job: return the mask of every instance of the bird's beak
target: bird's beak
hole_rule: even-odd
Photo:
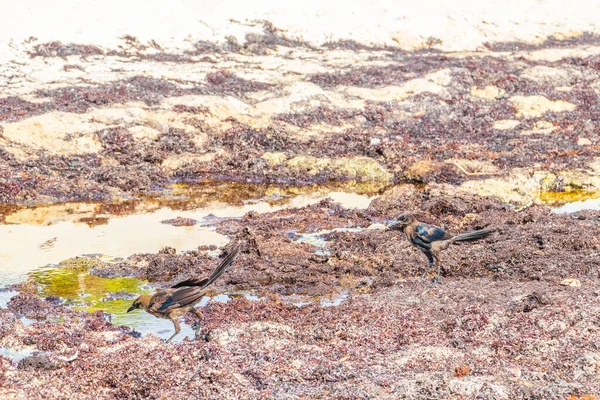
[[[387,226],[386,230],[394,230],[399,224],[399,222],[394,220],[389,222]]]
[[[136,309],[133,304],[128,308],[127,313],[128,313]]]

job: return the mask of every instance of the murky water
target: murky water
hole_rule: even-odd
[[[171,246],[180,251],[194,249],[201,245],[215,245],[220,247],[228,243],[228,238],[216,232],[210,222],[211,218],[239,218],[251,210],[261,213],[275,211],[283,208],[300,207],[316,203],[328,196],[347,207],[366,208],[379,188],[366,186],[328,186],[282,187],[267,185],[256,185],[208,183],[194,186],[173,186],[165,197],[157,199],[147,199],[114,204],[92,203],[71,203],[16,210],[5,214],[0,225],[0,243],[6,244],[0,248],[0,285],[20,280],[28,272],[50,264],[57,264],[62,260],[84,254],[100,254],[111,257],[123,257],[142,252],[156,252],[165,246]],[[198,222],[191,226],[174,226],[160,222],[178,217],[193,219]]]
[[[591,192],[583,190],[574,190],[576,191],[560,192],[542,192],[539,197],[542,203],[547,205],[551,208],[553,212],[561,214],[566,213],[572,213],[584,210],[600,210],[600,192]]]
[[[155,292],[147,282],[128,277],[109,279],[90,275],[85,271],[55,267],[63,260],[87,254],[100,255],[105,262],[141,252],[156,252],[165,246],[173,247],[180,251],[196,249],[200,245],[224,246],[229,239],[215,231],[214,221],[219,218],[238,218],[250,211],[262,213],[314,204],[328,197],[348,208],[366,208],[383,187],[350,183],[339,185],[315,185],[299,187],[208,182],[192,186],[174,185],[167,189],[161,197],[111,203],[71,203],[30,208],[0,208],[0,243],[5,244],[0,250],[0,287],[29,278],[35,279],[39,285],[41,296],[57,296],[72,307],[89,311],[101,310],[110,313],[112,323],[129,326],[144,334],[152,333],[166,340],[173,332],[173,324],[167,320],[161,320],[141,311],[125,313],[136,295]],[[566,203],[552,208],[554,212],[565,213],[588,209],[600,209],[600,194],[572,193],[546,193],[541,200],[548,205]],[[298,233],[295,242],[311,244],[317,248],[316,254],[328,255],[326,234],[339,231],[359,232],[368,229],[383,229],[384,225],[374,224],[366,228],[340,228],[309,233]],[[343,292],[330,298],[315,299],[299,296],[285,300],[300,306],[317,302],[324,307],[338,305],[349,297],[349,292]],[[227,302],[239,295],[255,301],[264,300],[252,293],[224,293],[211,299],[205,298],[198,306],[203,306],[209,301]],[[194,337],[194,329],[182,323],[182,331],[175,342]],[[0,291],[0,307],[5,307],[15,291]],[[19,359],[27,354],[0,348],[0,354],[5,354],[12,359]],[[175,226],[164,221],[186,218],[186,226]],[[38,323],[31,320],[22,320],[24,324]]]
[[[597,199],[592,199],[574,202],[565,204],[559,207],[553,208],[553,212],[561,214],[566,213],[572,213],[584,210],[600,210],[600,198],[595,198]]]
[[[25,358],[33,354],[33,350],[29,349],[15,350],[15,349],[0,347],[0,356],[3,356],[7,358],[16,363]]]
[[[0,291],[0,308],[5,308],[12,297],[18,294],[18,292],[11,290],[4,290]]]
[[[592,192],[584,190],[570,190],[572,191],[558,192],[540,192],[539,197],[542,203],[551,205],[556,204],[565,204],[579,202],[596,199],[600,198],[600,192]]]
[[[377,186],[350,183],[337,185],[313,185],[300,187],[210,182],[196,185],[173,185],[159,198],[152,198],[108,204],[104,203],[71,203],[19,209],[7,208],[0,212],[0,243],[9,244],[0,248],[0,287],[29,278],[35,279],[39,286],[41,296],[57,296],[72,307],[89,311],[102,310],[111,314],[113,324],[130,326],[143,334],[152,333],[166,339],[173,333],[173,324],[167,320],[161,320],[141,311],[125,313],[133,299],[139,294],[155,292],[153,288],[143,281],[128,277],[109,279],[90,275],[84,271],[56,267],[61,261],[74,257],[89,254],[100,255],[104,261],[142,252],[156,252],[165,246],[173,247],[180,251],[196,249],[200,245],[223,246],[229,241],[227,237],[216,232],[213,223],[216,218],[238,218],[250,211],[262,213],[314,204],[328,197],[348,208],[366,208],[381,189]],[[199,306],[203,306],[209,301],[227,302],[236,296],[242,295],[251,300],[261,300],[252,293],[231,293],[203,299]],[[182,333],[173,341],[177,342],[194,337],[195,333],[191,327],[182,324]],[[0,292],[0,307],[4,307],[16,291]],[[319,300],[325,306],[339,304],[348,294],[332,299]],[[174,226],[164,221],[185,218],[188,226]],[[11,349],[0,349],[6,353]],[[311,298],[300,301],[310,302]]]
[[[318,248],[316,252],[317,255],[331,255],[327,247],[327,240],[325,239],[325,235],[335,232],[361,232],[365,230],[372,229],[385,229],[386,225],[382,224],[373,224],[366,228],[359,227],[351,228],[337,228],[325,230],[318,231],[313,233],[305,233],[298,235],[298,238],[293,242],[298,244],[303,243],[307,243],[312,245]]]
[[[154,293],[154,289],[144,281],[129,277],[106,278],[90,275],[86,272],[81,272],[60,268],[48,267],[33,272],[29,275],[34,278],[39,285],[41,297],[58,296],[67,304],[78,310],[85,310],[91,312],[99,310],[105,311],[111,315],[111,322],[117,325],[126,325],[136,330],[142,334],[152,333],[164,339],[170,337],[174,331],[173,324],[167,320],[160,320],[149,314],[142,311],[126,312],[132,302],[138,295]],[[224,293],[211,298],[205,297],[197,306],[203,308],[209,301],[228,302],[234,297],[243,296],[251,300],[261,300],[251,293]],[[190,327],[182,323],[182,332],[173,342],[179,342],[186,338],[193,338],[196,332]],[[11,292],[7,298],[17,293]],[[0,306],[4,297],[0,296]]]

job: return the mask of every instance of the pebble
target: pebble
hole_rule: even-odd
[[[568,278],[563,280],[560,282],[560,285],[565,286],[577,287],[581,287],[581,282],[577,279],[572,278]]]

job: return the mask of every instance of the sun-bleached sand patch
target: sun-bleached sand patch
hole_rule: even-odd
[[[541,121],[536,121],[532,129],[526,130],[521,131],[521,135],[528,136],[526,135],[539,134],[548,134],[553,132],[556,128],[551,122],[544,120],[539,120]]]
[[[509,99],[513,105],[517,108],[517,117],[522,118],[534,118],[542,116],[545,113],[549,111],[555,112],[572,111],[576,108],[576,105],[562,100],[552,101],[541,95],[527,96],[522,96],[514,96]]]
[[[492,127],[493,129],[502,130],[509,130],[514,128],[520,124],[520,120],[499,120],[493,122]]]
[[[470,92],[472,96],[488,100],[494,100],[499,97],[503,95],[505,91],[494,86],[489,85],[481,89],[477,87],[473,87]]]

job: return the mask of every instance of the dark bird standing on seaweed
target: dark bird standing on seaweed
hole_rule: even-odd
[[[235,261],[240,251],[240,244],[237,244],[222,261],[209,278],[201,279],[192,279],[180,282],[170,288],[158,291],[153,295],[142,295],[137,298],[126,312],[130,312],[137,309],[142,309],[158,318],[168,319],[172,321],[175,328],[175,333],[165,342],[169,343],[181,330],[179,318],[190,311],[202,320],[202,315],[194,306],[206,295],[208,291],[207,287],[220,277]],[[197,325],[196,333],[200,327],[200,324]]]
[[[442,229],[436,226],[419,222],[411,213],[402,213],[397,220],[389,225],[387,229],[403,231],[407,238],[415,247],[424,252],[428,259],[429,263],[428,268],[420,279],[424,279],[431,268],[437,264],[437,279],[433,282],[440,283],[440,272],[441,266],[439,257],[441,252],[456,242],[475,241],[489,236],[494,230],[483,229],[465,233],[454,236],[450,235]]]

